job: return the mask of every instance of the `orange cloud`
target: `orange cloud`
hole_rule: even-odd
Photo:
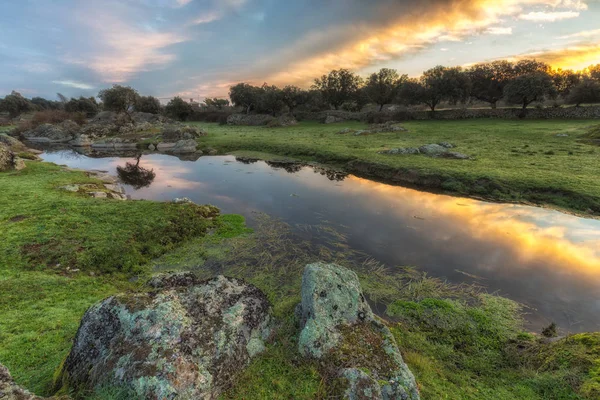
[[[365,37],[358,38],[353,42],[342,45],[337,48],[296,63],[284,71],[275,73],[268,77],[267,81],[276,84],[306,84],[317,76],[333,69],[344,68],[359,70],[384,61],[399,58],[449,37],[461,38],[478,33],[484,33],[493,26],[498,24],[503,17],[521,15],[526,6],[544,5],[552,7],[566,7],[572,10],[582,10],[587,8],[584,2],[575,0],[455,0],[442,7],[431,7],[426,3],[416,3],[410,11],[401,16],[391,24],[385,27],[369,26],[348,26],[343,29],[355,30],[358,34],[370,33]],[[327,31],[301,39],[285,52],[293,55],[295,48],[305,48],[307,44],[327,37]],[[265,60],[264,64],[280,58],[281,53],[271,60]]]
[[[535,52],[514,57],[515,59],[530,58],[534,58],[538,60],[543,61],[555,68],[582,70],[592,65],[600,64],[600,44],[595,44],[584,43],[572,46],[561,49]]]

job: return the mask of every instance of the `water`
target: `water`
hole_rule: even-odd
[[[529,306],[529,326],[534,330],[553,321],[568,332],[600,331],[600,221],[580,218],[547,209],[517,205],[491,203],[423,192],[349,176],[342,181],[333,181],[307,166],[293,173],[273,168],[261,161],[250,164],[240,163],[231,156],[203,157],[195,161],[185,161],[168,155],[152,154],[142,156],[138,166],[155,171],[153,182],[136,182],[136,187],[150,184],[136,190],[132,185],[125,185],[127,193],[133,199],[171,200],[177,197],[187,197],[199,204],[209,203],[217,206],[225,213],[238,213],[250,218],[256,210],[280,218],[294,226],[307,225],[328,225],[349,236],[349,245],[389,265],[416,266],[434,276],[445,278],[452,282],[475,282],[486,286],[489,291],[499,293]],[[113,173],[128,162],[135,164],[136,159],[124,157],[90,158],[66,149],[42,154],[45,160],[77,168],[106,170]]]

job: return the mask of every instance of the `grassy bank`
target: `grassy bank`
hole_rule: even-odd
[[[343,167],[349,171],[358,175],[452,193],[497,201],[524,202],[550,206],[589,215],[600,215],[600,185],[597,178],[600,173],[600,167],[597,162],[600,149],[592,143],[579,141],[597,121],[584,120],[515,121],[505,120],[464,120],[460,121],[412,121],[403,124],[409,131],[360,136],[336,133],[345,128],[361,129],[367,126],[353,121],[328,125],[304,121],[296,126],[276,128],[223,126],[197,123],[210,133],[200,140],[200,147],[215,147],[221,152],[256,151],[317,161]],[[385,155],[376,153],[383,149],[402,147],[418,147],[425,144],[449,142],[455,145],[457,151],[471,156],[473,160],[457,160],[427,157],[422,155]]]
[[[595,399],[599,392],[600,378],[597,370],[600,341],[597,334],[582,334],[551,344],[544,344],[530,334],[523,333],[518,304],[503,298],[486,294],[478,287],[451,285],[412,269],[387,267],[352,249],[340,233],[317,226],[311,236],[299,237],[285,224],[265,216],[258,217],[254,232],[247,228],[243,217],[235,215],[216,216],[215,208],[182,204],[94,199],[60,190],[59,186],[72,183],[95,183],[94,178],[47,163],[28,162],[28,168],[19,172],[1,173],[0,245],[0,361],[10,369],[18,382],[39,394],[47,394],[55,370],[68,352],[80,319],[87,307],[116,292],[144,290],[144,278],[154,271],[191,270],[203,278],[223,274],[245,279],[261,288],[272,302],[279,327],[267,351],[255,359],[224,398],[241,399],[302,399],[327,398],[332,394],[318,364],[301,358],[297,351],[298,326],[293,311],[299,300],[301,274],[305,265],[315,260],[340,263],[357,271],[367,296],[382,307],[407,363],[416,375],[423,399]],[[115,399],[108,394],[97,399]]]

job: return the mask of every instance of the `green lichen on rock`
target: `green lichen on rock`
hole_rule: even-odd
[[[191,274],[177,274],[156,278],[151,281],[152,292],[114,296],[90,308],[84,316],[71,352],[64,363],[59,386],[78,392],[92,392],[106,386],[125,387],[141,398],[169,399],[178,398],[214,398],[231,385],[237,375],[249,361],[265,347],[263,342],[271,322],[269,303],[263,293],[256,288],[241,281],[221,276],[201,283]]]
[[[302,329],[299,339],[299,351],[304,356],[322,360],[323,371],[337,395],[341,394],[348,399],[387,399],[418,400],[419,396],[414,377],[404,362],[393,336],[387,326],[375,317],[362,292],[358,277],[354,272],[334,264],[318,263],[307,265],[303,274],[302,289],[302,301],[297,311],[301,319]]]

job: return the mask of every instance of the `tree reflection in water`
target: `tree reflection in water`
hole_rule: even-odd
[[[150,186],[155,179],[156,175],[153,169],[147,169],[140,166],[139,165],[142,154],[137,155],[135,164],[133,163],[127,162],[124,167],[117,166],[117,173],[120,180],[125,184],[132,186],[136,190]]]

